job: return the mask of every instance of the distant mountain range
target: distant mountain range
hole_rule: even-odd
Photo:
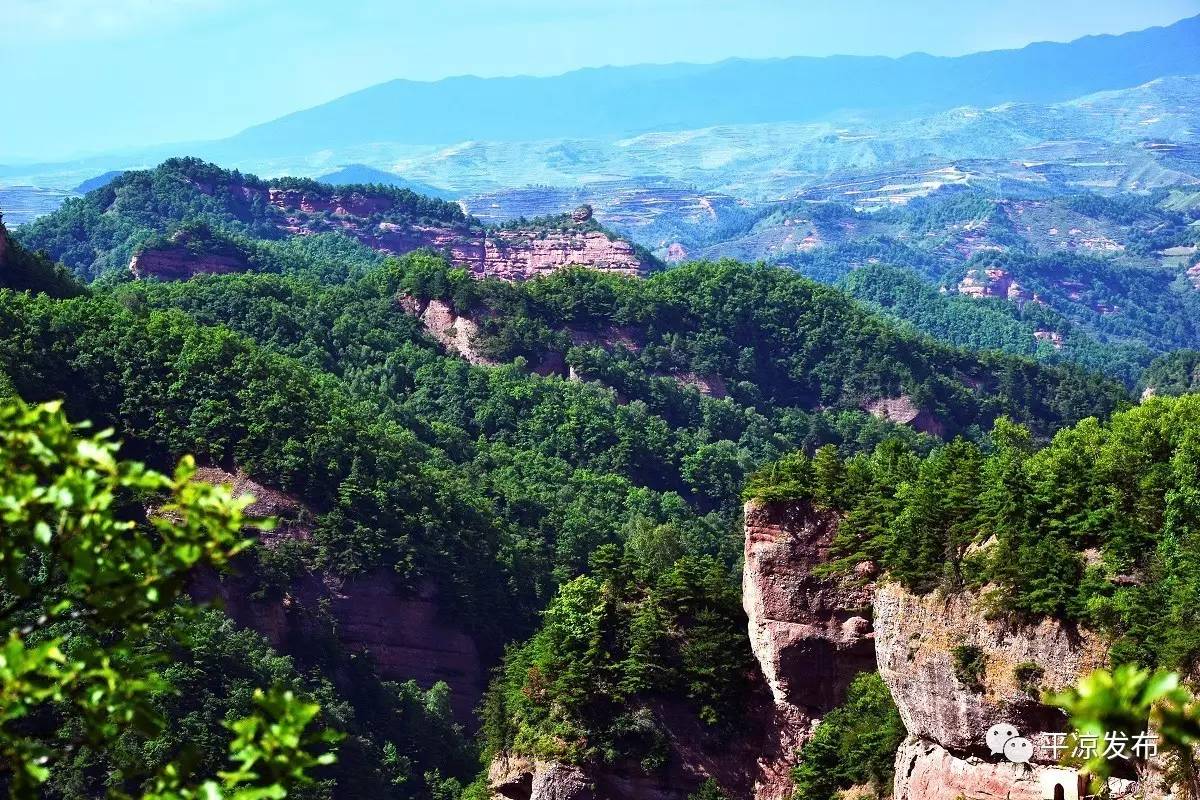
[[[390,81],[246,130],[221,145],[236,158],[308,153],[323,148],[348,148],[382,142],[415,145],[445,144],[471,140],[521,141],[563,138],[616,138],[654,131],[677,131],[725,125],[812,121],[847,114],[924,114],[961,106],[990,106],[1005,102],[1054,103],[1103,90],[1132,87],[1161,76],[1200,73],[1200,16],[1167,26],[1118,36],[1091,36],[1068,43],[1038,43],[1016,50],[986,52],[953,58],[914,54],[902,58],[848,57],[731,60],[709,65],[685,64],[584,69],[554,77],[454,78],[434,82]]]
[[[588,69],[548,78],[459,78],[427,83],[394,80],[254,128],[227,140],[103,156],[67,163],[0,167],[10,221],[18,224],[50,209],[68,191],[97,185],[123,169],[151,167],[169,156],[192,155],[266,177],[285,175],[316,177],[333,183],[384,182],[440,198],[460,199],[468,211],[488,220],[562,212],[584,201],[595,205],[598,218],[656,249],[678,240],[698,244],[711,226],[744,222],[744,208],[798,198],[844,200],[864,208],[903,202],[946,185],[970,185],[1007,196],[1045,197],[1083,191],[1135,191],[1200,184],[1200,16],[1164,28],[950,58],[915,55],[897,59],[849,57],[733,60],[711,65],[673,65]]]

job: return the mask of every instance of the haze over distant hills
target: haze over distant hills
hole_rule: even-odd
[[[709,65],[659,65],[579,70],[552,78],[454,78],[431,83],[396,80],[249,129],[224,143],[231,154],[264,156],[384,142],[408,144],[440,144],[468,140],[522,141],[534,139],[618,137],[653,131],[687,130],[715,125],[810,121],[841,113],[905,113],[938,111],[959,106],[989,106],[1004,102],[1052,103],[1106,89],[1131,87],[1161,76],[1200,73],[1200,16],[1165,27],[1117,36],[1091,36],[1067,44],[1037,43],[1018,50],[997,51],[952,58],[915,54],[901,58],[849,57],[731,60]]]
[[[947,184],[968,183],[1037,196],[1079,191],[1141,190],[1200,183],[1200,49],[1200,16],[1162,28],[948,58],[916,54],[897,59],[858,57],[800,58],[588,69],[548,78],[456,78],[433,82],[391,81],[253,128],[226,140],[103,156],[63,163],[0,167],[12,223],[52,209],[64,191],[110,171],[153,166],[168,156],[190,154],[256,174],[320,177],[336,182],[392,182],[434,196],[460,198],[471,212],[490,219],[563,211],[563,203],[592,202],[600,218],[655,248],[683,225],[709,225],[724,209],[798,197],[847,199],[862,204],[901,202]]]

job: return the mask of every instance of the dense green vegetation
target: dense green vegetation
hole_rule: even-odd
[[[630,537],[623,550],[607,544],[592,555],[593,572],[563,585],[545,613],[543,626],[527,643],[509,653],[484,705],[484,742],[487,753],[514,752],[574,763],[610,763],[633,760],[650,772],[665,766],[669,753],[667,734],[650,704],[652,700],[686,704],[708,725],[731,730],[748,695],[751,655],[742,620],[740,591],[726,568],[684,541],[670,528],[645,526]]]
[[[1195,321],[1200,296],[1182,274],[1188,263],[1165,262],[1159,251],[1200,241],[1195,213],[1169,210],[1164,190],[1144,195],[1085,195],[1029,201],[996,198],[978,191],[946,189],[897,207],[864,212],[835,202],[787,203],[761,213],[746,230],[723,235],[735,253],[740,249],[738,235],[763,233],[762,255],[820,281],[842,285],[852,295],[944,342],[976,349],[998,349],[1052,363],[1072,362],[1117,378],[1131,387],[1154,356],[1174,349],[1199,346]],[[1044,302],[979,301],[940,292],[954,287],[968,271],[1003,268]],[[824,245],[791,253],[769,233],[795,224],[811,226]],[[1034,330],[1059,332],[1064,338],[1061,350],[1034,338]],[[785,255],[768,255],[780,246]]]
[[[1136,256],[1151,256],[1160,250],[1180,245],[1200,243],[1200,230],[1192,224],[1197,218],[1195,211],[1184,213],[1171,210],[1168,201],[1170,190],[1159,189],[1146,194],[1128,194],[1112,196],[1096,194],[1080,195],[1066,198],[1065,205],[1072,210],[1091,217],[1105,219],[1127,227],[1126,243],[1127,251]]]
[[[801,496],[844,512],[837,540],[838,570],[870,558],[885,567],[893,577],[914,591],[971,589],[984,592],[985,600],[1000,610],[1028,616],[1050,615],[1080,620],[1113,636],[1112,660],[1173,668],[1186,667],[1200,652],[1194,596],[1200,588],[1200,543],[1196,539],[1197,444],[1200,440],[1200,397],[1190,395],[1176,399],[1154,398],[1105,422],[1087,420],[1061,431],[1040,450],[1025,428],[1000,419],[984,446],[959,438],[920,458],[896,442],[842,460],[830,447],[813,459],[796,454],[758,473],[747,491],[767,497]],[[962,653],[963,676],[976,670],[970,653]]]
[[[40,251],[89,280],[109,272],[125,270],[133,254],[149,239],[170,234],[183,222],[199,222],[228,235],[267,240],[284,239],[285,212],[270,202],[269,188],[328,196],[335,192],[335,187],[304,179],[284,178],[267,181],[190,158],[175,158],[154,169],[129,171],[81,198],[67,200],[58,211],[21,228],[19,238],[29,251]],[[456,204],[417,195],[406,189],[380,185],[336,187],[338,193],[360,192],[388,203],[376,221],[409,222],[439,222],[458,225],[472,224]]]
[[[1106,259],[1066,254],[1050,256],[1031,256],[1014,253],[985,252],[978,255],[950,274],[951,281],[973,269],[999,268],[1008,272],[1028,291],[1035,293],[1066,319],[1084,327],[1103,343],[1136,342],[1159,352],[1196,344],[1200,332],[1196,320],[1200,305],[1200,295],[1175,271],[1154,267],[1131,266]]]
[[[0,235],[4,240],[1,244],[5,252],[4,258],[0,265],[0,288],[48,294],[57,297],[77,296],[85,293],[84,287],[78,283],[70,271],[53,262],[43,254],[31,253],[9,237],[2,224],[2,216],[0,216]]]
[[[801,750],[799,763],[792,773],[796,784],[796,800],[837,800],[840,791],[854,787],[868,787],[876,798],[891,797],[895,754],[907,732],[887,688],[877,673],[862,673],[850,684],[845,702],[822,718],[811,739]]]
[[[211,746],[208,759],[192,759],[179,740],[131,758],[131,751],[175,737],[160,702],[183,687],[166,676],[181,665],[170,662],[166,649],[180,642],[180,631],[203,620],[202,612],[182,600],[191,570],[226,567],[249,542],[243,539],[243,512],[250,499],[232,497],[228,489],[192,481],[194,462],[185,458],[171,477],[119,459],[109,432],[81,438],[55,403],[33,408],[11,398],[0,398],[0,625],[8,632],[0,656],[0,792],[21,800],[87,791],[87,777],[79,764],[106,760],[108,768],[91,777],[114,793],[164,800],[279,798],[312,783],[310,770],[336,762],[334,752],[320,752],[341,738],[331,730],[319,734],[309,729],[321,706],[298,700],[290,688],[257,674],[242,684],[239,698],[198,732]],[[135,500],[158,503],[156,512],[139,519]]]
[[[688,264],[636,282],[585,270],[566,271],[521,286],[492,281],[469,285],[467,297],[455,297],[456,287],[452,280],[421,276],[412,289],[417,295],[448,297],[462,313],[483,312],[484,351],[500,360],[521,356],[536,364],[549,352],[563,352],[578,375],[599,378],[627,397],[642,399],[671,420],[684,393],[655,376],[718,375],[734,401],[761,408],[860,408],[865,401],[907,393],[954,431],[992,420],[1002,410],[1043,430],[1119,402],[1120,390],[1077,369],[1043,369],[1028,361],[991,355],[977,356],[945,348],[879,321],[836,292],[781,269],[726,262]],[[632,340],[632,346],[604,348],[586,345],[587,339]],[[571,346],[573,335],[585,334],[583,345]]]
[[[1192,350],[1181,350],[1159,357],[1143,373],[1139,382],[1139,388],[1143,393],[1148,389],[1157,394],[1169,396],[1195,392],[1200,388],[1200,351]]]
[[[793,416],[796,440],[771,432],[771,422],[729,402],[689,396],[690,424],[670,423],[638,404],[623,405],[603,386],[529,375],[519,367],[479,369],[438,354],[393,298],[414,274],[447,273],[444,264],[415,256],[338,285],[323,284],[319,262],[311,279],[265,274],[212,278],[180,284],[126,284],[68,300],[6,292],[0,315],[0,365],[10,389],[32,399],[62,397],[73,416],[116,427],[130,453],[162,465],[186,450],[300,495],[318,514],[313,539],[297,546],[300,565],[340,575],[385,567],[403,583],[432,578],[443,587],[446,605],[485,645],[524,635],[559,583],[588,570],[588,557],[604,544],[686,554],[705,566],[695,599],[664,589],[659,602],[697,642],[742,643],[742,624],[729,573],[740,545],[733,522],[743,468],[813,438],[831,437],[853,450],[857,441],[837,434],[839,421],[878,440],[893,429],[857,411],[838,415]],[[195,631],[208,656],[181,649],[172,679],[186,703],[165,703],[171,732],[130,753],[129,762],[148,767],[186,741],[210,764],[220,751],[216,738],[195,735],[199,727],[243,709],[248,675],[302,680],[325,697],[341,728],[352,733],[342,767],[329,778],[343,786],[396,774],[396,786],[371,785],[373,796],[422,797],[454,777],[466,778],[475,767],[444,712],[407,690],[388,689],[368,672],[352,672],[339,660],[314,662],[311,653],[328,652],[328,644],[299,642],[296,673],[265,649],[213,620]],[[90,796],[110,769],[106,760],[82,757],[54,775],[64,798]],[[698,623],[681,619],[686,602],[717,603],[724,616]],[[687,657],[676,673],[702,698],[709,678]],[[276,558],[261,576],[270,587],[287,586]],[[709,463],[735,470],[713,484]]]
[[[1155,351],[1135,338],[1132,342],[1102,344],[1084,328],[1046,306],[1029,303],[1020,306],[1001,299],[974,299],[954,294],[943,293],[908,270],[890,266],[867,265],[850,273],[840,284],[848,294],[940,341],[974,350],[994,350],[1029,357],[1048,364],[1076,363],[1093,372],[1111,375],[1131,387],[1154,357]],[[1034,336],[1037,331],[1057,332],[1063,337],[1061,349]]]
[[[312,537],[246,553],[237,561],[238,585],[280,602],[294,579],[383,575],[402,591],[434,584],[447,621],[468,631],[498,672],[483,707],[482,749],[658,771],[670,757],[663,711],[685,715],[716,741],[733,732],[753,674],[738,591],[740,493],[749,476],[753,495],[808,498],[844,513],[834,570],[874,559],[911,589],[978,588],[1001,610],[1079,618],[1115,632],[1119,656],[1177,666],[1196,652],[1186,597],[1197,589],[1187,526],[1191,433],[1200,422],[1196,404],[1157,402],[1097,424],[1129,401],[1122,386],[1065,362],[1092,364],[1131,384],[1152,350],[1192,334],[1157,322],[1147,294],[1143,329],[1104,336],[1066,311],[947,297],[900,270],[868,265],[845,280],[852,297],[786,269],[723,262],[689,264],[636,281],[576,268],[523,284],[476,280],[425,252],[392,260],[338,233],[285,238],[261,181],[188,160],[124,177],[21,232],[21,240],[100,280],[84,290],[48,260],[19,247],[0,294],[0,389],[33,400],[61,399],[70,416],[115,428],[129,455],[164,469],[185,453],[295,495],[312,516]],[[207,770],[220,763],[228,743],[216,723],[251,712],[250,687],[275,683],[318,699],[327,722],[348,733],[339,764],[322,772],[309,794],[439,800],[456,796],[478,771],[478,756],[450,717],[446,688],[382,681],[369,658],[344,652],[326,609],[303,608],[311,623],[279,653],[217,611],[157,619],[146,634],[173,659],[154,707],[171,725],[125,744],[118,754],[81,751],[50,777],[54,797],[83,800],[120,783],[120,770],[152,772],[185,751]],[[886,783],[894,715],[876,678],[861,678],[806,751],[796,779],[816,798],[853,783]],[[128,280],[124,268],[138,248],[181,244],[198,252],[236,253],[250,271],[173,283]],[[440,348],[414,312],[435,299],[480,325],[473,346],[488,363],[476,367]],[[889,212],[889,223],[913,228],[993,218],[996,206],[965,195],[951,204]],[[473,225],[452,209],[395,192],[386,217]],[[904,396],[922,413],[926,435],[865,412],[873,401]],[[812,259],[904,257],[918,251],[881,237]],[[1157,364],[1164,395],[1190,386],[1191,365],[1184,356]],[[1033,329],[1064,331],[1064,351],[1034,344]],[[312,182],[271,181],[274,188],[327,192]],[[1093,265],[1037,263],[1070,276]],[[856,212],[829,206],[820,210],[834,222]],[[1149,608],[1167,609],[1168,624],[1151,625]],[[927,276],[945,265],[929,255]]]

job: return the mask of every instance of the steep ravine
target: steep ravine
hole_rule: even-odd
[[[735,736],[717,740],[688,714],[657,713],[668,730],[673,752],[665,776],[619,775],[610,768],[579,768],[507,755],[494,761],[489,776],[494,797],[515,800],[683,800],[709,777],[734,800],[785,800],[791,796],[794,755],[810,735],[817,719],[840,702],[849,683],[861,671],[874,669],[873,629],[870,619],[871,590],[850,581],[817,577],[812,570],[827,559],[837,519],[801,504],[751,504],[746,505],[745,563],[743,597],[753,649],[761,665],[760,687]]]
[[[743,599],[752,649],[760,667],[760,682],[736,736],[715,736],[682,707],[659,701],[652,710],[668,732],[672,754],[667,769],[649,776],[635,766],[581,767],[504,754],[492,762],[488,778],[494,797],[510,800],[684,800],[710,777],[734,800],[788,800],[796,756],[823,715],[841,702],[854,675],[878,669],[894,700],[909,735],[896,754],[895,800],[1042,800],[1046,779],[1074,781],[1072,774],[1043,759],[1023,766],[989,754],[983,736],[994,723],[1010,723],[1033,742],[1045,744],[1051,733],[1065,731],[1064,715],[1037,700],[1041,690],[1060,690],[1107,662],[1108,642],[1093,632],[1047,619],[1026,624],[984,616],[979,598],[969,593],[915,595],[878,577],[875,565],[864,561],[847,577],[822,576],[817,568],[828,562],[838,517],[804,502],[747,502]],[[343,648],[371,653],[384,677],[415,680],[426,686],[443,679],[451,686],[453,707],[460,720],[469,721],[483,691],[484,663],[468,634],[442,618],[435,586],[406,590],[382,574],[341,581],[308,573],[274,599],[258,598],[237,579],[201,576],[192,590],[200,597],[219,598],[235,620],[262,633],[285,653],[325,631],[313,612],[325,607]],[[197,478],[212,482],[233,482],[236,491],[256,494],[252,515],[278,517],[281,525],[264,536],[264,544],[311,535],[312,514],[296,499],[238,476],[208,467]],[[1161,800],[1170,796],[1160,788],[1113,779],[1111,796]],[[970,647],[983,667],[968,680],[955,665],[955,652]],[[1032,664],[1037,678],[1020,677]]]

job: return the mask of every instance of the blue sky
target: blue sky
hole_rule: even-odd
[[[452,75],[554,74],[584,66],[682,61],[709,62],[731,57],[849,54],[898,55],[916,51],[947,55],[1019,46],[1041,40],[1065,41],[1092,33],[1116,33],[1164,24],[1200,13],[1200,0],[516,0],[504,3],[483,0],[0,0],[0,17],[5,29],[0,54],[5,120],[0,120],[0,159],[54,158],[125,147],[219,138],[251,125],[393,78],[429,80]]]

